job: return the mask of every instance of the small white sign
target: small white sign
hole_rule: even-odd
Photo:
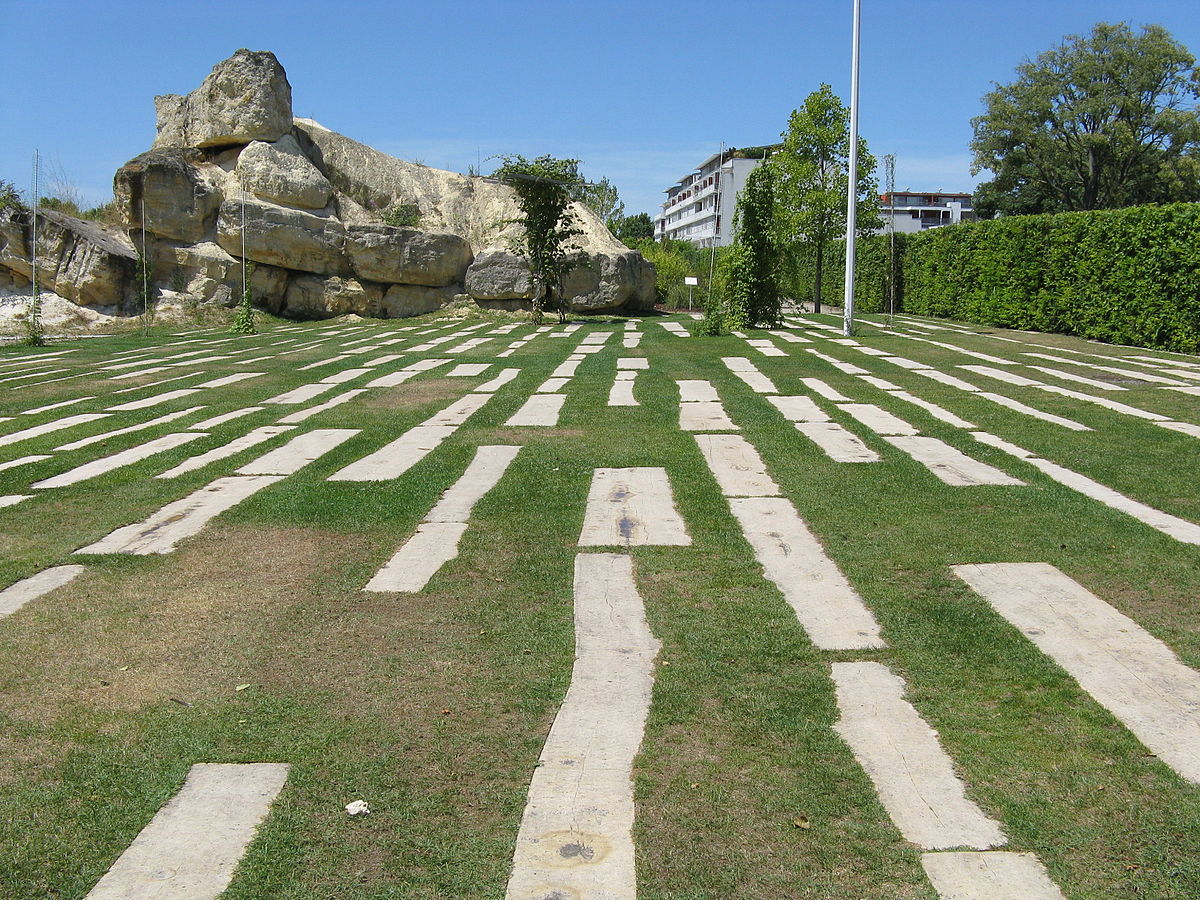
[[[688,286],[698,286],[698,278],[691,276],[686,276],[684,279],[684,284]]]

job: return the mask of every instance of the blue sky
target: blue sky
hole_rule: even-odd
[[[155,134],[153,95],[191,91],[216,63],[240,47],[273,50],[286,69],[293,89],[294,112],[394,155],[457,171],[503,153],[577,157],[589,178],[606,176],[618,186],[628,212],[655,211],[665,188],[725,144],[747,146],[775,141],[793,109],[823,81],[849,97],[851,0],[707,2],[453,2],[205,1],[84,2],[0,0],[0,26],[5,52],[5,85],[0,94],[0,178],[28,187],[34,148],[93,204],[111,196],[111,175],[121,164],[148,148]],[[1041,0],[863,0],[861,130],[875,155],[896,154],[898,188],[969,190],[978,179],[970,176],[970,123],[992,81],[1010,81],[1017,63],[1102,20],[1162,24],[1194,52],[1200,52],[1198,0]]]

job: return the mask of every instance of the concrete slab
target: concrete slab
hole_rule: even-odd
[[[884,440],[901,450],[926,468],[941,481],[952,486],[1002,485],[1017,486],[1024,485],[1023,481],[1008,475],[1000,470],[972,458],[937,438],[921,436],[884,436]]]
[[[96,396],[84,396],[45,405],[22,411],[22,415],[34,415],[77,404],[83,402],[96,399]]]
[[[521,371],[516,368],[504,368],[498,375],[491,380],[475,388],[474,393],[493,393],[501,387],[515,379]]]
[[[637,896],[635,853],[632,834],[634,808],[632,766],[641,744],[653,688],[653,665],[661,646],[649,629],[628,556],[599,553],[577,555],[575,567],[575,612],[576,656],[570,687],[553,723],[531,781],[527,803],[518,834],[506,900],[634,900]]]
[[[337,383],[325,383],[321,382],[304,385],[261,401],[267,404],[290,405],[303,403],[313,399],[338,387]]]
[[[633,381],[617,379],[610,390],[607,405],[611,407],[631,407],[640,405],[633,394]]]
[[[504,423],[507,426],[557,426],[563,404],[566,398],[566,394],[535,394],[528,399],[519,410]]]
[[[719,401],[699,401],[680,404],[680,429],[686,431],[704,431],[739,430],[728,416]]]
[[[564,382],[575,375],[581,360],[577,359],[571,359],[560,364],[551,374],[551,380],[558,380]]]
[[[346,391],[331,398],[320,404],[288,414],[278,420],[280,424],[298,424],[320,413],[343,404],[366,392],[365,388]]]
[[[455,401],[421,424],[432,426],[448,425],[457,427],[462,425],[475,413],[492,399],[492,395],[485,393],[472,393],[464,396]]]
[[[1070,430],[1079,431],[1092,431],[1090,427],[1069,419],[1034,408],[1006,396],[981,391],[976,394],[978,396],[1005,407],[1033,418],[1059,425]]]
[[[924,853],[921,860],[927,876],[942,900],[1066,900],[1060,889],[1054,884],[1038,858],[1032,854],[1007,852]]]
[[[955,573],[1078,682],[1081,687],[1133,732],[1156,756],[1190,782],[1200,784],[1200,673],[1182,663],[1170,648],[1129,618],[1051,565],[1040,563],[1006,563],[953,566]]]
[[[692,544],[683,520],[675,508],[669,479],[665,469],[657,467],[634,468],[595,468],[588,495],[579,546],[622,546],[655,545],[686,546]]]
[[[901,390],[893,390],[888,393],[893,397],[916,406],[926,411],[935,418],[956,427],[970,430],[976,427],[973,423],[967,421],[938,405]]]
[[[444,564],[457,556],[459,543],[468,526],[466,522],[429,522],[418,525],[416,532],[376,574],[363,589],[374,592],[420,592]]]
[[[645,370],[649,369],[649,360],[645,358],[617,358],[617,370]]]
[[[108,417],[109,413],[85,413],[61,418],[48,423],[44,423],[0,436],[0,446],[5,446],[69,428],[79,424],[83,424]]]
[[[315,429],[293,438],[282,446],[239,468],[236,474],[249,476],[264,475],[292,475],[359,433],[359,429]]]
[[[681,403],[696,402],[719,402],[719,396],[710,382],[703,380],[680,380],[675,383],[679,386]]]
[[[202,430],[212,428],[244,416],[263,410],[266,407],[258,406],[251,406],[214,416],[197,423],[192,427],[198,430]]]
[[[50,454],[37,454],[22,457],[0,463],[0,471],[18,467],[51,458]]]
[[[86,567],[82,565],[62,565],[49,568],[15,583],[0,591],[0,618],[11,615],[26,604],[43,596],[69,583],[85,571]]]
[[[1050,367],[1030,365],[1027,367],[1053,377],[1078,383],[1097,389],[1109,391],[1127,391],[1126,387],[1119,385],[1092,379],[1073,373]]]
[[[814,349],[809,349],[808,352],[828,363],[834,367],[847,374],[856,375],[864,375],[871,374],[868,370],[856,365],[830,356]]]
[[[55,448],[56,451],[67,451],[81,448],[119,436],[147,429],[171,422],[206,408],[202,406],[197,406],[167,414],[145,422],[96,435],[65,444]],[[193,430],[203,430],[198,424],[192,426]]]
[[[777,485],[766,472],[765,465],[755,449],[745,438],[739,435],[717,434],[696,434],[695,438],[700,450],[719,485],[723,494],[728,497],[749,496],[776,496],[780,493]]]
[[[1106,397],[1096,396],[1053,385],[1038,385],[1038,388],[1045,391],[1095,404],[1113,411],[1134,417],[1156,422],[1169,421],[1170,417],[1124,404]]]
[[[568,383],[570,379],[566,377],[552,377],[543,382],[536,390],[537,393],[555,393],[560,391]]]
[[[28,499],[30,499],[35,495],[4,495],[0,497],[0,508],[10,507],[18,504]]]
[[[837,566],[829,557],[787,499],[780,497],[729,498],[729,504],[768,579],[776,585],[796,614],[800,623],[816,646],[823,650],[866,649],[885,646],[874,618]]]
[[[1160,422],[1156,423],[1161,427],[1191,436],[1191,437],[1200,438],[1200,425],[1182,422]]]
[[[918,435],[918,430],[908,423],[896,416],[872,404],[857,403],[839,405],[839,409],[848,414],[865,426],[880,435]]]
[[[446,374],[449,377],[473,377],[481,375],[491,367],[491,363],[470,363],[457,365]]]
[[[178,465],[156,476],[160,479],[169,479],[206,466],[215,461],[230,457],[269,440],[278,435],[293,430],[292,426],[271,425],[258,428],[221,446],[199,455],[191,457]]]
[[[882,803],[906,840],[928,850],[968,847],[983,850],[1008,843],[1001,826],[966,797],[965,785],[955,774],[952,762],[941,746],[936,733],[904,698],[905,682],[885,666],[874,662],[843,662],[832,666],[840,717],[835,727],[875,786]]]
[[[181,432],[163,436],[145,443],[105,457],[83,464],[63,473],[32,483],[31,488],[44,489],[63,487],[96,477],[143,460],[159,453],[167,451],[207,436],[204,432]]]
[[[238,372],[225,376],[216,378],[203,383],[197,384],[196,387],[201,389],[223,387],[246,380],[261,377],[266,374],[261,372]]]
[[[398,372],[390,373],[386,375],[380,376],[368,382],[364,387],[368,388],[394,387],[404,383],[418,375],[418,371],[403,370]]]
[[[886,361],[902,368],[914,371],[931,368],[929,364],[919,361],[897,356],[888,356],[882,358]]]
[[[1040,382],[1005,370],[983,365],[959,365],[960,369],[1014,385],[1021,386],[1038,386]],[[1008,363],[1012,365],[1016,363]]]
[[[759,371],[748,359],[735,357],[733,358],[723,358],[723,361],[733,374],[749,386],[754,392],[762,394],[770,394],[779,393],[773,382]]]
[[[320,384],[331,384],[336,385],[345,383],[372,372],[371,368],[351,368],[329,375],[321,380]]]
[[[288,765],[276,763],[200,764],[192,766],[180,792],[161,809],[89,893],[84,900],[215,900],[229,885],[238,864],[287,779]]]
[[[825,422],[830,421],[830,417],[810,398],[806,396],[783,396],[775,395],[767,398],[770,403],[777,408],[789,422]]]
[[[180,500],[169,503],[145,521],[117,529],[101,540],[75,551],[76,554],[126,553],[136,555],[163,554],[171,552],[180,540],[196,534],[213,518],[262,489],[281,480],[283,476],[233,477],[219,479]]]
[[[1033,455],[1031,452],[989,433],[976,431],[972,431],[972,437],[984,444],[1003,450],[1005,452],[1022,459],[1030,459]]]
[[[521,445],[486,445],[479,447],[473,460],[463,474],[445,493],[426,518],[425,522],[467,522],[474,504],[497,484],[521,449]]]
[[[962,390],[969,392],[977,392],[981,389],[972,384],[947,373],[932,369],[925,369],[917,371],[917,373],[940,383]]]
[[[456,425],[436,425],[422,424],[411,429],[378,450],[350,464],[329,476],[329,481],[383,481],[397,479],[458,429]]]
[[[873,376],[865,375],[859,377],[864,381],[873,386],[886,391],[892,392],[900,390],[899,386],[884,379]]]
[[[815,393],[835,402],[852,402],[850,397],[846,397],[822,380],[816,378],[806,377],[801,379],[803,384]]]
[[[108,408],[106,412],[132,411],[147,408],[169,402],[198,392],[199,388],[186,388],[166,392],[162,394],[131,401]]]
[[[862,440],[839,424],[831,422],[817,422],[815,423],[794,423],[797,430],[815,444],[834,461],[845,463],[866,463],[880,461],[879,455],[868,447]]]

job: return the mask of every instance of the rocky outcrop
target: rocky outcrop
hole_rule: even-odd
[[[530,266],[525,258],[505,250],[495,249],[481,252],[468,269],[465,276],[465,286],[468,293],[476,299],[490,301],[520,300],[532,297],[533,284]]]
[[[462,238],[452,233],[423,231],[418,229],[380,225],[347,225],[346,230],[346,251],[354,271],[361,278],[388,283],[440,287],[461,283],[473,258],[469,244]]]
[[[35,265],[39,285],[79,305],[112,307],[133,312],[137,293],[137,252],[130,240],[119,231],[51,210],[39,210],[36,260],[32,253],[32,212],[10,209],[0,214],[0,269],[7,269],[27,280],[31,278]]]
[[[378,317],[383,294],[381,286],[361,283],[358,279],[337,277],[322,278],[308,275],[296,275],[291,278],[286,291],[283,308],[279,311],[296,318],[321,319],[352,313],[362,316]]]
[[[114,199],[124,222],[130,230],[140,230],[144,211],[146,229],[154,234],[174,240],[189,242],[205,241],[214,224],[221,197],[206,170],[212,170],[203,153],[194,149],[150,150],[122,166],[114,176]]]
[[[238,156],[235,173],[241,185],[261,199],[308,209],[324,209],[329,203],[332,196],[332,186],[322,173],[302,154],[294,136],[287,134],[274,143],[252,142]]]
[[[470,298],[457,291],[456,286],[444,287],[431,287],[401,284],[388,287],[379,311],[380,316],[386,318],[400,318],[413,316],[434,311],[458,300],[469,300]]]
[[[153,148],[198,148],[246,144],[255,141],[275,142],[292,129],[291,88],[284,70],[272,52],[239,49],[229,58],[217,64],[198,88],[185,96],[167,95],[155,97],[157,133]]]
[[[321,274],[348,274],[349,265],[344,253],[345,229],[336,217],[281,206],[254,199],[246,199],[245,204],[245,254],[248,259],[289,269]],[[221,205],[217,222],[217,243],[230,254],[241,256],[243,211],[241,199],[229,199]]]
[[[241,293],[242,261],[228,253],[216,243],[203,242],[192,245],[157,242],[154,255],[154,272],[171,272],[171,281],[183,295],[196,302],[233,306],[239,302]],[[288,270],[263,264],[251,263],[247,268],[252,296],[259,305],[275,313],[282,309],[289,276]]]

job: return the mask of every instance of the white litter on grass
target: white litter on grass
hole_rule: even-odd
[[[829,557],[788,500],[781,497],[728,498],[729,504],[768,579],[776,585],[815,645],[823,650],[866,649],[884,646],[878,624],[838,567]]]
[[[547,427],[557,425],[566,396],[565,394],[535,394],[528,399],[517,412],[504,423],[507,426],[536,426]]]
[[[288,765],[275,763],[193,765],[181,790],[160,810],[89,893],[84,900],[215,900],[231,883],[234,871],[287,779]]]
[[[156,476],[160,479],[169,479],[203,467],[215,461],[233,456],[274,437],[292,430],[291,426],[274,425],[261,427],[205,453],[190,458],[176,466]]]
[[[370,814],[371,810],[366,802],[360,799],[353,801],[345,806],[345,811],[352,817]]]
[[[1039,859],[1034,854],[994,851],[990,852],[943,852],[922,854],[921,861],[927,876],[942,900],[1066,900],[1060,889],[1054,884]]]
[[[574,898],[597,900],[634,900],[637,896],[635,853],[632,832],[635,812],[632,777],[632,765],[640,748],[653,690],[653,666],[660,647],[649,628],[628,555],[597,553],[576,556],[574,585],[576,650],[570,686],[554,721],[534,772],[516,843],[506,900],[542,900]]]
[[[934,730],[904,698],[905,682],[882,664],[871,662],[842,662],[832,666],[840,717],[835,727],[873,783],[884,807],[906,840],[928,850],[968,847],[983,850],[1008,843],[1001,826],[966,797],[964,783],[959,779]]]
[[[595,468],[588,495],[579,546],[620,546],[653,545],[688,546],[692,542],[682,518],[675,508],[669,479],[665,469],[657,467],[636,467],[632,468]]]
[[[219,479],[180,500],[169,503],[145,521],[117,529],[101,540],[75,551],[76,554],[126,553],[136,555],[163,554],[171,552],[180,540],[198,533],[211,519],[262,489],[281,480],[283,476],[233,477]]]
[[[62,565],[46,569],[34,575],[17,582],[0,591],[0,618],[11,615],[26,604],[43,596],[69,583],[85,571],[86,567],[82,565]]]
[[[1051,565],[1038,562],[954,566],[952,570],[1043,652],[1069,673],[1087,693],[1119,719],[1150,751],[1188,781],[1200,785],[1200,673],[1182,663],[1166,644]]]
[[[68,486],[138,462],[156,454],[175,448],[208,435],[202,432],[181,432],[163,436],[132,448],[83,464],[63,473],[32,483],[31,488],[46,489]]]

